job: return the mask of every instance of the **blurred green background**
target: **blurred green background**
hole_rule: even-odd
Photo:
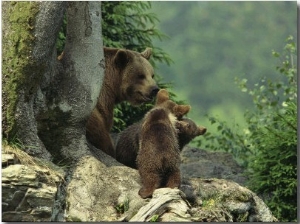
[[[166,64],[157,64],[156,72],[166,81],[173,84],[173,91],[179,100],[183,100],[191,105],[192,109],[188,115],[198,123],[207,127],[210,132],[216,132],[216,128],[211,126],[210,122],[205,115],[209,114],[232,125],[233,132],[237,122],[241,128],[245,125],[244,110],[251,110],[253,106],[252,99],[249,94],[243,93],[235,82],[235,78],[248,80],[248,85],[252,86],[264,76],[275,81],[283,78],[275,69],[279,62],[272,55],[272,50],[281,52],[285,45],[285,39],[290,35],[297,37],[297,2],[210,2],[194,1],[188,2],[154,1],[150,10],[161,20],[157,24],[157,28],[168,36],[167,40],[153,40],[153,45],[161,48],[168,53],[173,61],[170,66]]]

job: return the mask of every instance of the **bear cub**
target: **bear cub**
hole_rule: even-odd
[[[188,105],[178,105],[169,99],[169,95],[167,91],[162,89],[158,92],[155,107],[146,113],[141,125],[139,137],[139,148],[137,156],[137,165],[142,183],[142,187],[139,191],[139,195],[143,198],[151,197],[154,190],[158,188],[165,187],[175,188],[180,186],[181,179],[180,176],[180,153],[177,135],[176,124],[177,118],[182,118],[182,116],[188,113],[191,107]]]
[[[179,165],[180,167],[180,154],[175,125],[176,121],[176,117],[169,111],[163,108],[156,108],[147,113],[141,128],[140,139],[139,143],[140,147],[137,157],[137,164],[143,187],[139,191],[139,195],[143,198],[151,197],[154,190],[161,187],[168,187],[172,188],[179,187],[181,183]]]

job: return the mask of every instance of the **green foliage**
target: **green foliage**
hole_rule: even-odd
[[[254,93],[254,102],[257,107],[257,114],[247,114],[252,145],[254,155],[249,163],[248,169],[251,176],[249,184],[254,191],[264,194],[270,194],[270,198],[266,201],[276,217],[281,221],[295,221],[297,216],[297,120],[297,95],[296,72],[295,62],[296,48],[292,37],[289,37],[281,61],[281,65],[276,68],[286,78],[286,82],[278,81],[268,81],[266,85],[262,85],[258,88],[265,86],[261,92]],[[283,93],[278,96],[275,93],[278,89]],[[274,56],[279,57],[279,53],[273,52]],[[258,93],[265,97],[257,97]],[[281,100],[279,96],[283,96]],[[250,95],[253,92],[249,91]]]
[[[170,57],[160,48],[157,47],[152,44],[152,39],[155,38],[160,40],[164,40],[168,37],[156,28],[156,24],[159,20],[154,13],[150,13],[149,10],[151,7],[151,2],[142,1],[138,2],[130,1],[106,1],[102,3],[102,25],[103,45],[109,47],[124,48],[140,52],[144,51],[146,47],[151,47],[153,50],[153,56],[151,61],[154,66],[156,61],[161,62],[169,65],[172,61]]]
[[[273,50],[273,56],[280,59],[280,65],[275,68],[281,75],[275,80],[262,78],[259,83],[255,84],[253,89],[248,88],[246,79],[236,80],[239,85],[242,92],[245,92],[252,96],[255,110],[245,112],[245,118],[248,125],[246,130],[241,131],[236,125],[236,130],[231,126],[213,117],[209,117],[211,124],[217,124],[217,129],[219,133],[215,135],[208,133],[206,138],[208,141],[205,147],[215,150],[223,150],[232,153],[239,162],[247,168],[247,173],[250,178],[249,187],[256,192],[268,197],[265,198],[267,204],[277,218],[281,221],[296,221],[297,197],[297,94],[296,73],[295,61],[296,47],[291,36],[287,38],[285,47],[282,56]]]
[[[266,201],[275,216],[281,221],[296,221],[297,199],[297,123],[296,104],[293,102],[287,102],[284,113],[277,111],[273,113],[272,121],[270,118],[268,123],[264,123],[257,127],[256,131],[252,133],[253,148],[254,147],[258,149],[255,156],[249,164],[249,170],[248,172],[251,178],[249,184],[251,189],[260,194],[269,196]]]
[[[63,21],[63,23],[60,29],[60,31],[58,35],[58,37],[56,41],[57,56],[58,55],[60,55],[63,51],[65,44],[66,37],[66,33],[67,19],[65,14]]]
[[[201,141],[201,139],[195,141],[196,145],[203,148],[215,151],[225,151],[231,153],[235,158],[239,164],[245,167],[247,166],[247,158],[249,155],[248,149],[249,145],[248,139],[244,137],[249,133],[241,130],[238,124],[233,127],[229,125],[226,121],[222,121],[218,118],[212,116],[206,115],[212,125],[217,125],[217,134],[210,132],[205,133],[205,141]]]

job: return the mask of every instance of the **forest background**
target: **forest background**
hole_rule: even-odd
[[[192,108],[188,116],[198,123],[207,127],[209,132],[215,133],[218,131],[216,126],[212,125],[207,116],[212,116],[226,122],[234,131],[246,130],[244,115],[246,110],[253,110],[252,96],[241,91],[236,80],[248,79],[248,86],[254,86],[263,77],[274,80],[281,80],[282,78],[275,70],[280,61],[272,56],[272,51],[281,52],[285,45],[285,39],[290,35],[296,37],[296,21],[297,15],[296,2],[204,2],[200,1],[186,2],[158,2],[152,2],[152,12],[156,14],[159,20],[158,28],[170,38],[164,41],[154,40],[154,45],[160,47],[169,54],[173,61],[170,65],[164,64],[158,64],[156,72],[164,78],[165,82],[171,82],[173,90],[179,99],[191,104]],[[239,124],[239,128],[234,127]]]

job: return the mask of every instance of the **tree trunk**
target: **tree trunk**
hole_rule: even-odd
[[[4,2],[2,7],[3,17],[3,118],[3,135],[9,140],[18,139],[23,145],[24,150],[30,155],[50,160],[52,156],[57,161],[65,158],[75,160],[85,154],[89,154],[85,134],[85,123],[90,113],[95,106],[100,89],[104,71],[102,64],[103,56],[103,49],[101,35],[101,2]],[[63,59],[58,62],[55,44],[66,11],[67,13],[67,36]]]

